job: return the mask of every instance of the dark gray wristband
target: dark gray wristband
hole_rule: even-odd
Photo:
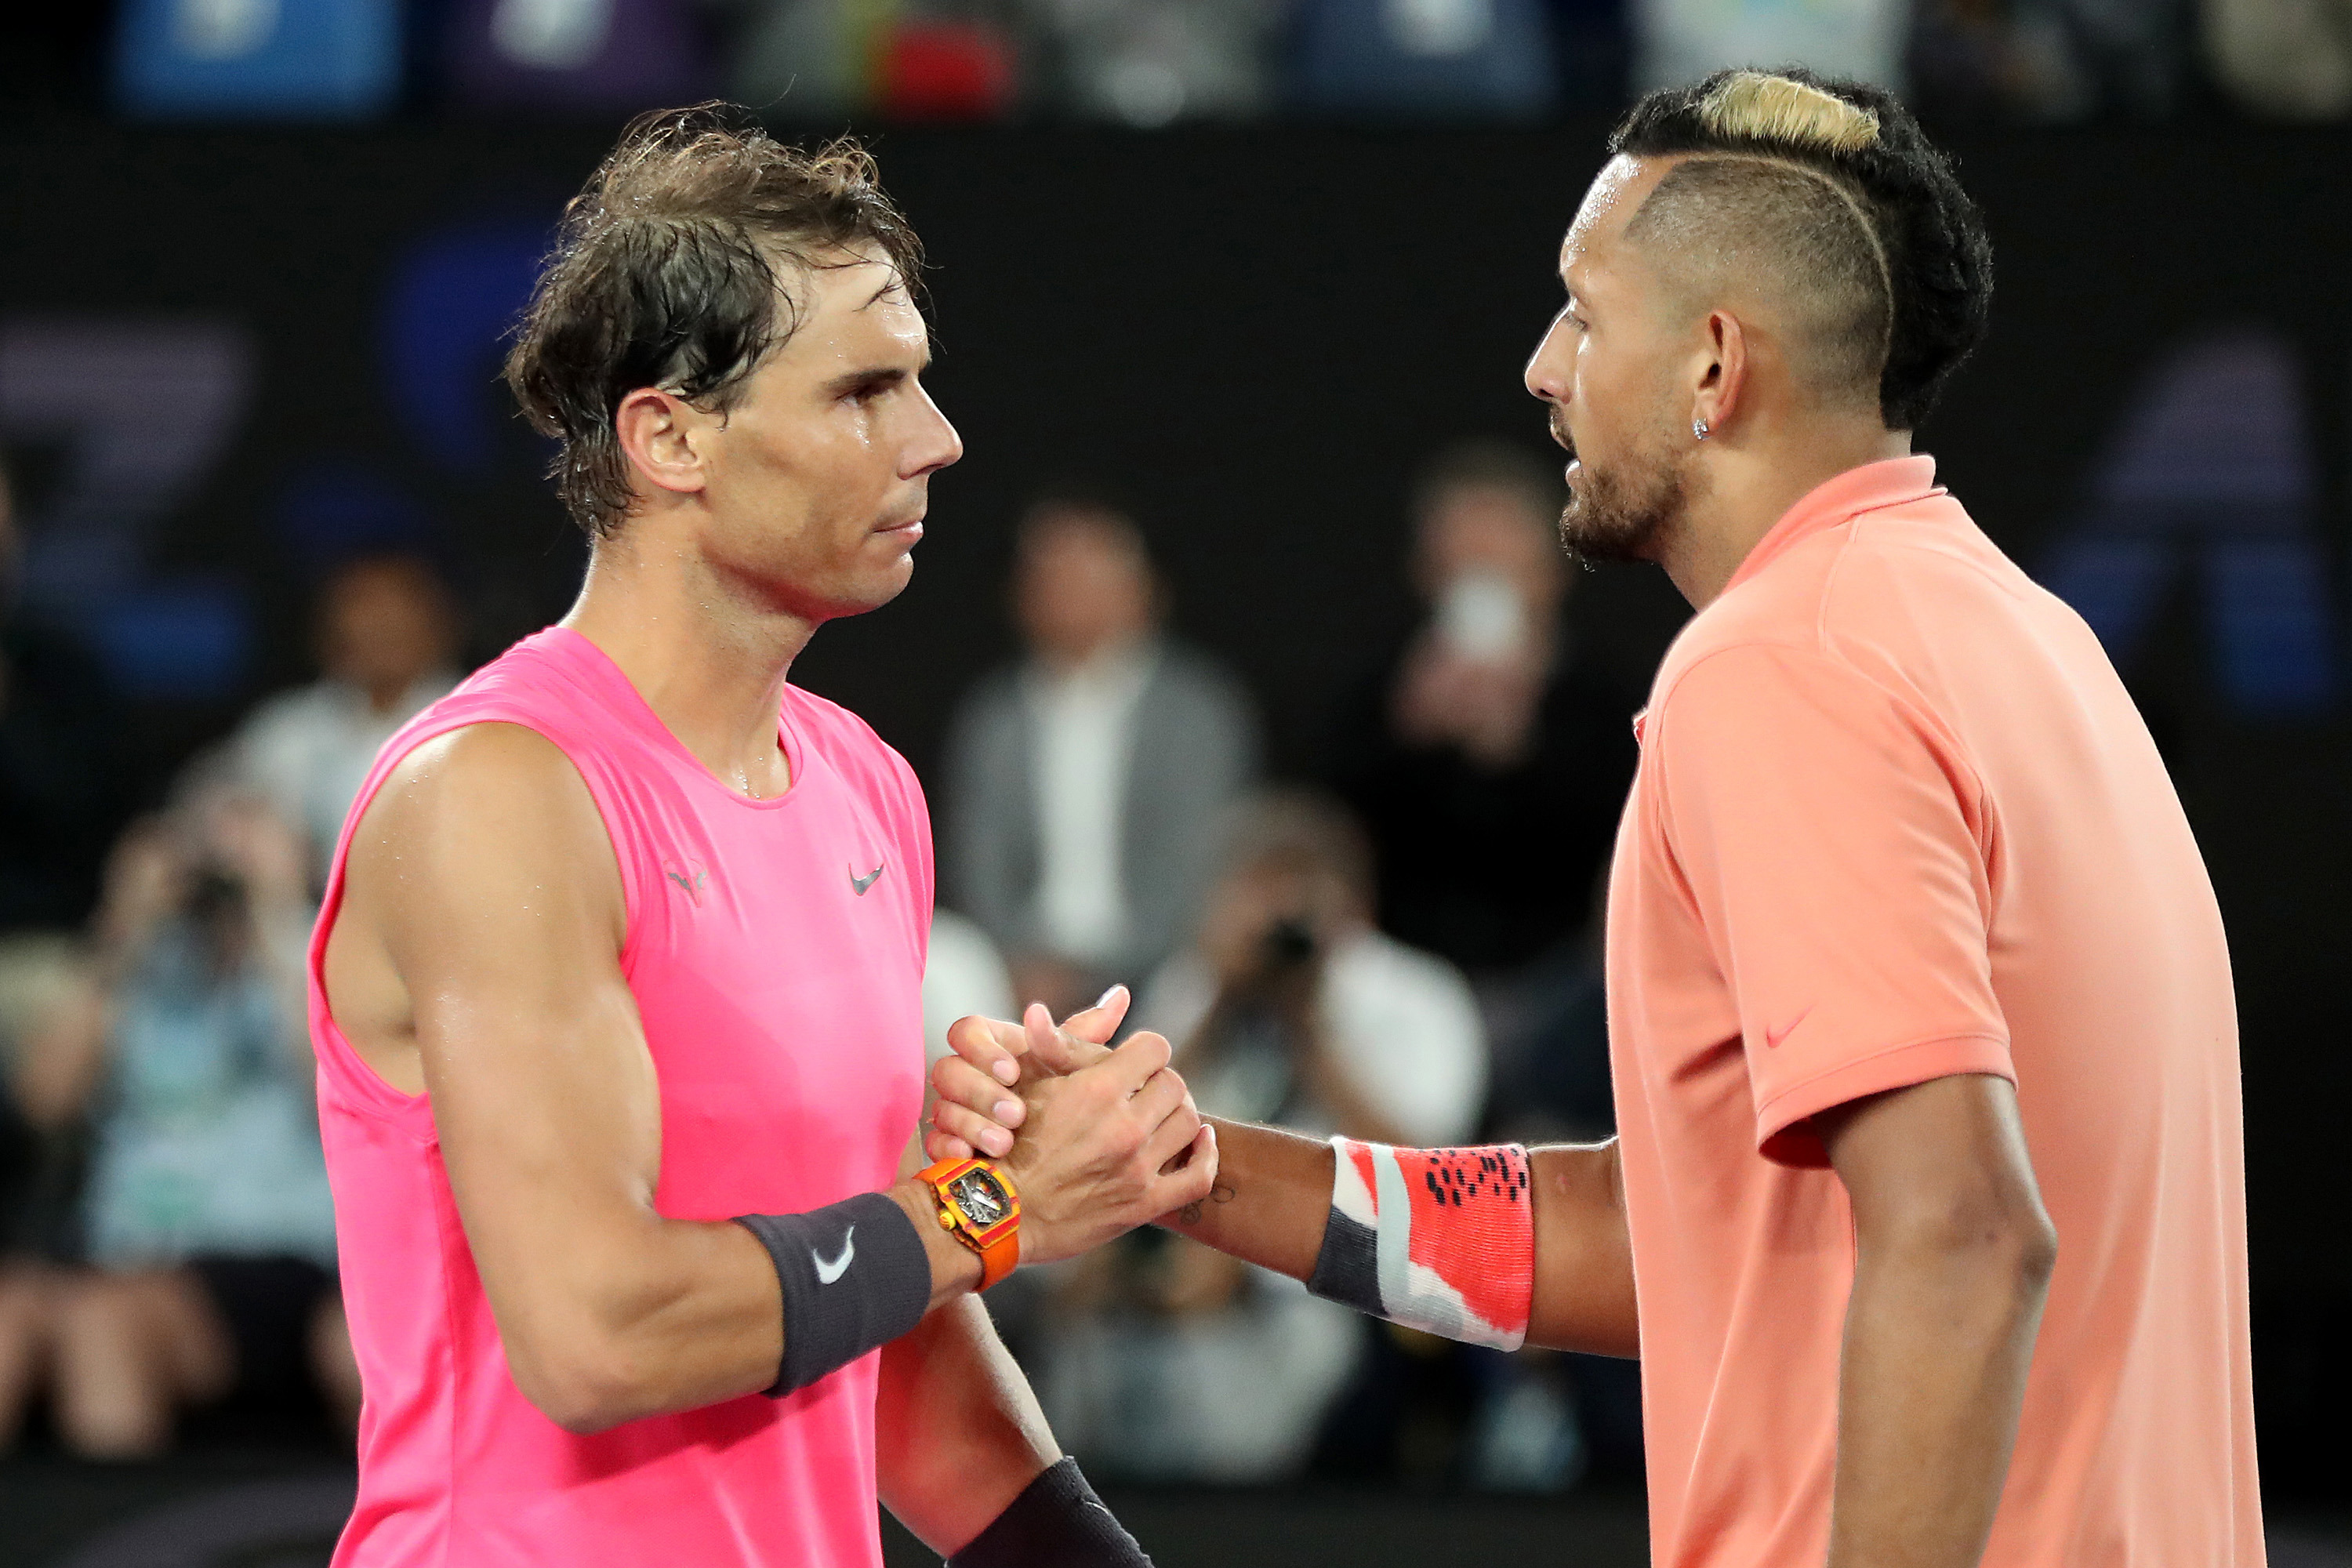
[[[735,1222],[748,1228],[766,1247],[782,1294],[783,1352],[776,1383],[765,1391],[771,1398],[789,1394],[914,1329],[930,1303],[931,1270],[922,1237],[900,1205],[883,1193],[867,1193],[805,1214],[738,1216]]]
[[[1151,1568],[1151,1560],[1097,1498],[1073,1458],[1066,1458],[1040,1474],[974,1541],[947,1560],[947,1568]]]

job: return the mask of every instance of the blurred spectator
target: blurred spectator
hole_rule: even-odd
[[[1377,856],[1381,927],[1402,941],[1449,958],[1481,984],[1513,978],[1532,963],[1569,952],[1589,919],[1590,891],[1608,853],[1636,757],[1629,702],[1581,668],[1563,612],[1570,583],[1557,535],[1559,484],[1550,468],[1513,447],[1474,444],[1444,454],[1421,483],[1417,500],[1413,582],[1429,606],[1426,621],[1404,637],[1340,714],[1329,776],[1366,824]]]
[[[0,1453],[6,1453],[19,1435],[25,1410],[47,1371],[48,1331],[56,1305],[57,1263],[70,1242],[69,1208],[78,1149],[70,1128],[47,1126],[26,1112],[20,1091],[23,1069],[32,1052],[29,1043],[42,1037],[83,984],[79,950],[68,938],[16,937],[0,949]]]
[[[1279,792],[1249,804],[1232,832],[1222,871],[1192,940],[1143,990],[1135,1020],[1178,1041],[1177,1060],[1204,1112],[1421,1145],[1461,1142],[1476,1125],[1486,1070],[1476,1011],[1465,981],[1444,961],[1402,946],[1371,928],[1369,851],[1344,810],[1316,796]],[[1366,1332],[1361,1321],[1286,1278],[1251,1268],[1174,1235],[1148,1231],[1065,1267],[1057,1282],[1060,1321],[1046,1342],[1042,1391],[1060,1439],[1107,1472],[1151,1480],[1265,1481],[1294,1475],[1306,1465],[1326,1410],[1357,1361]]]
[[[2205,0],[2201,7],[2202,37],[2213,76],[2232,99],[2248,110],[2265,117],[2298,120],[2335,120],[2352,113],[2352,0]]]
[[[1355,115],[1520,121],[1541,119],[1557,106],[1562,84],[1544,0],[1301,0],[1297,11],[1294,98],[1305,109]]]
[[[1901,91],[1911,7],[1908,0],[1632,0],[1634,92],[1691,83],[1724,68],[1801,65],[1825,76],[1855,78]],[[2114,0],[2116,5],[2136,5],[2139,0]]]
[[[99,663],[67,629],[28,612],[19,595],[22,541],[16,529],[8,475],[0,468],[0,932],[74,928],[86,918],[95,895],[98,868],[123,809],[121,716]]]
[[[1475,1130],[1486,1088],[1486,1046],[1475,1000],[1462,974],[1445,960],[1407,946],[1372,926],[1372,856],[1360,829],[1339,804],[1303,792],[1280,790],[1246,803],[1230,837],[1223,874],[1211,893],[1192,941],[1157,972],[1139,997],[1135,1022],[1181,1043],[1180,1066],[1202,1107],[1216,1115],[1410,1146],[1457,1143]]]
[[[17,1079],[27,1116],[52,1127],[87,1113],[96,1134],[81,1215],[89,1268],[50,1281],[48,1322],[17,1329],[48,1336],[54,1410],[63,1440],[78,1454],[109,1458],[155,1453],[169,1444],[176,1412],[236,1392],[276,1401],[310,1379],[348,1423],[359,1396],[333,1278],[332,1211],[315,1122],[304,1011],[304,960],[312,912],[299,838],[259,801],[212,791],[166,818],[135,826],[112,856],[94,935],[97,977],[30,1051]]]
[[[446,590],[429,567],[411,556],[382,555],[351,561],[329,577],[317,607],[316,650],[321,679],[261,702],[226,743],[215,763],[236,786],[257,793],[302,832],[308,847],[308,873],[314,888],[330,862],[347,811],[383,742],[413,716],[456,685],[457,622]]]
[[[1099,500],[1060,497],[1038,503],[1018,534],[1013,601],[1026,658],[983,679],[960,707],[948,744],[951,880],[959,902],[1007,952],[1020,1001],[1044,1000],[1058,1013],[1091,998],[1111,980],[1133,981],[1160,963],[1192,919],[1209,870],[1201,853],[1221,816],[1256,771],[1255,720],[1245,698],[1222,668],[1160,634],[1160,587],[1132,518]]]

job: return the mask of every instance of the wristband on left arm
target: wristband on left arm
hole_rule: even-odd
[[[976,1539],[947,1560],[946,1568],[1151,1568],[1151,1560],[1096,1495],[1073,1458],[1065,1458],[1040,1474]]]

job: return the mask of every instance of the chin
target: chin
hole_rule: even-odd
[[[910,584],[914,570],[911,552],[902,554],[892,566],[845,584],[835,598],[834,613],[836,617],[862,615],[881,608],[898,598]]]

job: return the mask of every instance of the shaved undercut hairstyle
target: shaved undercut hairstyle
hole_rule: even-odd
[[[1630,111],[1609,140],[1611,153],[1638,156],[1691,155],[1654,188],[1627,234],[1694,258],[1719,249],[1722,266],[1766,264],[1783,279],[1803,342],[1796,370],[1816,385],[1869,384],[1874,336],[1878,404],[1888,429],[1915,430],[1931,412],[1945,384],[1985,334],[1992,281],[1991,252],[1980,215],[1943,155],[1894,96],[1872,86],[1790,71],[1725,70],[1692,86],[1651,93]]]
[[[658,387],[697,407],[723,414],[739,401],[753,371],[800,328],[800,310],[786,279],[865,258],[887,262],[911,290],[919,287],[922,251],[917,235],[882,189],[872,156],[847,137],[809,153],[772,140],[742,110],[715,103],[639,115],[565,213],[506,363],[506,379],[533,427],[560,444],[550,471],[568,512],[592,538],[608,536],[627,516],[633,492],[614,424],[621,400],[637,388]]]

